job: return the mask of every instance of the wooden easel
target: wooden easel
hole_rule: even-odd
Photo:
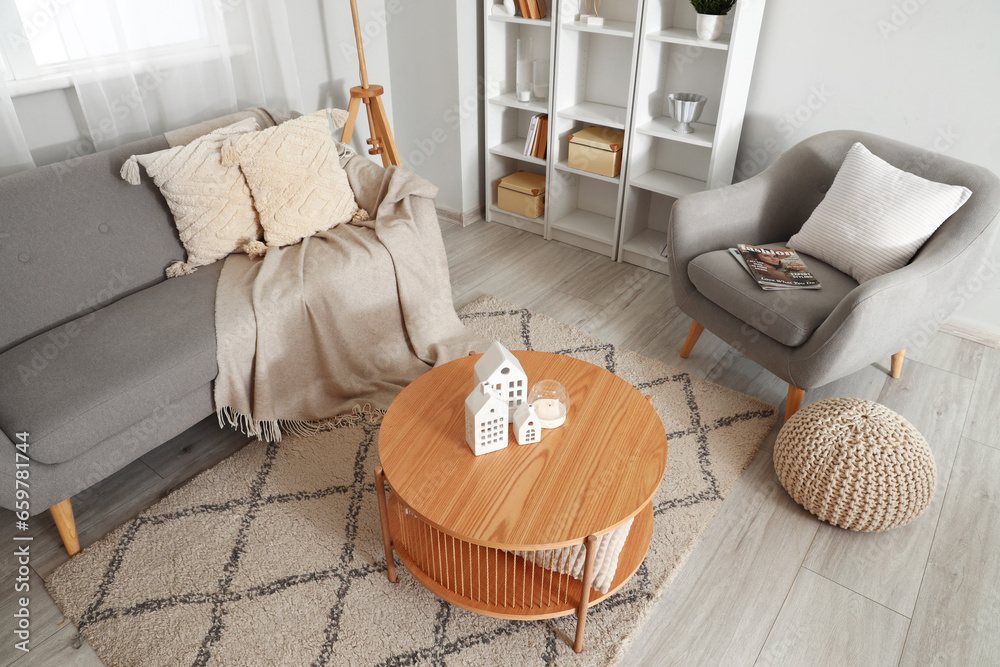
[[[365,104],[370,130],[370,138],[366,141],[371,147],[368,152],[372,155],[380,155],[384,167],[392,165],[399,166],[401,163],[381,97],[384,91],[382,85],[369,85],[363,48],[359,18],[356,0],[351,0],[351,6],[359,60],[362,85],[350,88],[351,98],[349,109],[349,117],[344,127],[341,141],[347,144],[351,142],[359,110],[362,102]]]

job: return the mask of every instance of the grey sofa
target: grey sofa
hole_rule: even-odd
[[[79,550],[69,498],[106,477],[215,412],[210,384],[217,374],[214,319],[215,290],[222,262],[200,268],[191,275],[165,280],[165,267],[186,257],[165,201],[149,177],[136,187],[120,179],[119,170],[129,156],[168,148],[163,135],[74,160],[25,171],[0,180],[0,411],[0,507],[24,512],[25,499],[15,497],[16,449],[20,433],[27,433],[28,504],[30,516],[50,508],[70,556]]]
[[[682,197],[674,205],[669,226],[668,247],[672,288],[678,308],[695,320],[680,354],[688,356],[704,327],[790,385],[785,419],[797,410],[805,391],[820,386],[893,354],[893,375],[898,377],[906,340],[916,334],[933,332],[963,301],[959,286],[978,280],[975,274],[984,264],[1000,211],[1000,180],[990,170],[876,135],[854,131],[835,131],[817,135],[798,143],[760,174],[735,185]],[[854,279],[815,258],[804,255],[803,260],[824,286],[821,290],[762,291],[725,250],[740,243],[782,245],[803,225],[829,188],[850,147],[857,141],[892,165],[933,181],[966,186],[973,192],[969,200],[938,229],[905,267],[859,285]]]

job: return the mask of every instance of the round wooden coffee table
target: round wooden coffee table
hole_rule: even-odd
[[[653,519],[652,499],[664,474],[668,447],[661,420],[647,400],[628,383],[598,366],[569,357],[541,352],[514,352],[529,378],[529,385],[543,379],[557,379],[567,388],[571,404],[566,423],[560,428],[544,431],[541,443],[520,446],[512,436],[506,449],[476,457],[465,441],[464,400],[474,387],[473,367],[480,355],[459,359],[427,372],[402,391],[385,414],[379,434],[380,465],[375,472],[389,580],[396,581],[392,549],[415,578],[437,596],[469,611],[501,618],[547,618],[577,613],[576,651],[581,651],[587,608],[615,592],[634,574],[649,548]],[[608,592],[591,589],[598,539],[633,519]],[[566,562],[583,556],[579,549],[586,549],[582,580],[569,575]],[[392,492],[386,497],[384,481]]]

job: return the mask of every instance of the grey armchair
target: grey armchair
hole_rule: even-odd
[[[1000,210],[1000,179],[987,169],[872,134],[853,131],[835,131],[816,135],[792,147],[765,171],[741,183],[679,198],[673,208],[669,228],[668,251],[673,292],[679,309],[694,319],[680,356],[687,357],[705,328],[789,384],[785,420],[799,408],[805,392],[851,373],[879,359],[892,355],[891,375],[899,378],[907,339],[917,333],[934,331],[963,301],[959,288],[972,278],[986,260]],[[966,204],[946,220],[906,266],[859,285],[853,278],[806,254],[802,258],[824,286],[819,290],[763,291],[725,250],[739,243],[783,245],[803,224],[829,188],[850,147],[858,141],[891,165],[934,181],[968,187],[973,192]]]

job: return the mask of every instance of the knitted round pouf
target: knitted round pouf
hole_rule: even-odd
[[[882,531],[907,524],[924,511],[932,498],[936,482],[936,467],[930,447],[918,431],[907,421],[886,407],[874,402],[848,398],[836,398],[813,403],[798,411],[785,423],[778,436],[774,450],[774,465],[780,482],[794,500],[819,518],[840,527],[857,531]]]

